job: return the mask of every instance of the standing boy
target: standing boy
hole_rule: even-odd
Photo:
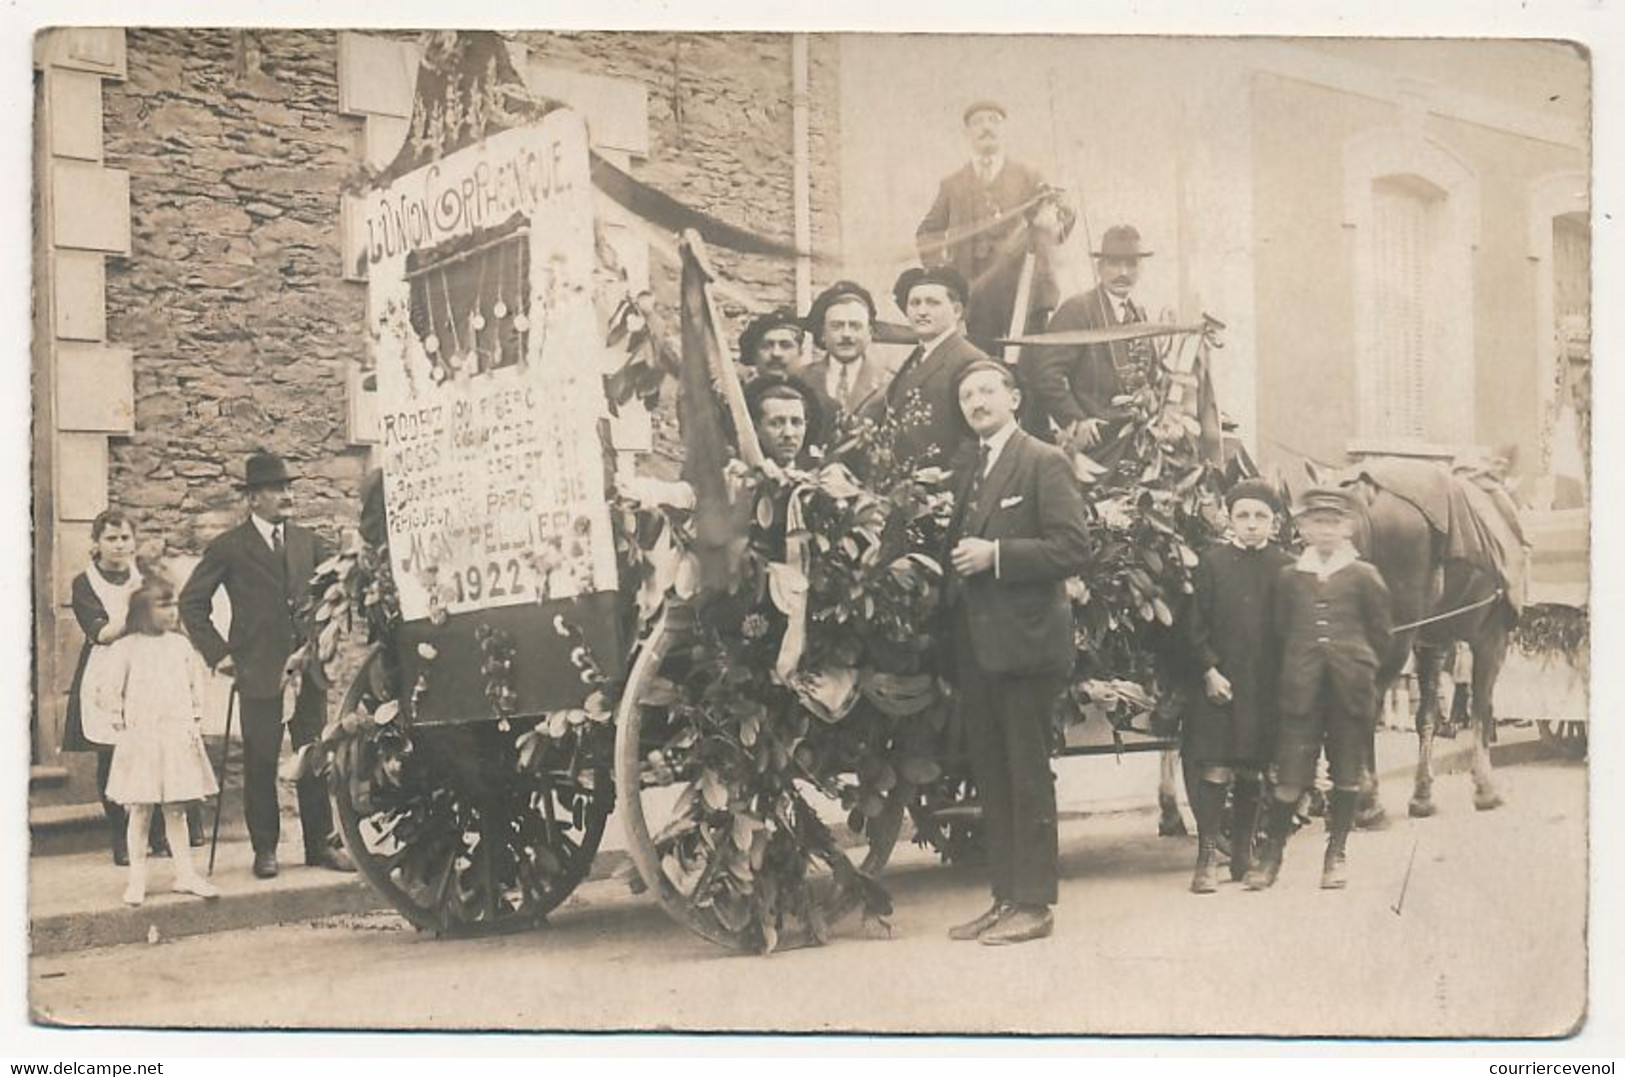
[[[1216,892],[1215,860],[1226,793],[1234,792],[1234,821],[1230,875],[1239,882],[1250,868],[1258,822],[1262,773],[1273,759],[1275,747],[1275,699],[1279,668],[1279,647],[1272,621],[1275,589],[1282,569],[1292,564],[1292,556],[1270,542],[1280,511],[1280,501],[1270,485],[1257,479],[1237,483],[1226,494],[1232,541],[1206,550],[1195,573],[1194,594],[1185,623],[1186,635],[1199,683],[1191,694],[1192,706],[1183,723],[1182,755],[1198,769],[1192,800],[1198,831],[1198,858],[1190,889],[1197,894]]]
[[[1326,890],[1346,887],[1346,843],[1352,828],[1364,754],[1377,714],[1376,679],[1379,656],[1388,650],[1392,624],[1389,592],[1375,567],[1360,559],[1350,540],[1353,504],[1346,491],[1323,486],[1307,492],[1298,523],[1307,548],[1295,564],[1281,571],[1275,597],[1275,622],[1282,641],[1282,667],[1277,704],[1281,720],[1276,757],[1277,782],[1270,812],[1266,848],[1246,879],[1248,889],[1264,890],[1276,882],[1297,799],[1313,782],[1320,751],[1324,745],[1334,785],[1329,804],[1329,838],[1320,886]]]
[[[948,592],[959,706],[969,733],[974,775],[982,802],[994,903],[978,918],[949,930],[952,939],[995,945],[1018,943],[1050,935],[1057,892],[1057,828],[1055,795],[1048,757],[1054,705],[1071,672],[1075,653],[1071,608],[1064,582],[1083,568],[1089,551],[1079,487],[1062,452],[1019,429],[1014,418],[1020,399],[1011,370],[1002,363],[982,358],[966,367],[955,384],[959,407],[977,442],[957,472],[956,509],[950,532],[951,574]]]

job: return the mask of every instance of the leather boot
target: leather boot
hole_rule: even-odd
[[[1195,784],[1193,810],[1198,828],[1198,856],[1190,888],[1191,892],[1201,894],[1217,892],[1216,855],[1226,790],[1225,786],[1205,780]]]
[[[1353,826],[1358,797],[1358,792],[1351,790],[1334,789],[1331,793],[1329,807],[1329,835],[1320,885],[1322,889],[1344,889],[1347,884],[1346,859],[1346,847],[1348,838]]]
[[[1284,848],[1290,836],[1295,805],[1271,797],[1269,803],[1268,825],[1265,843],[1256,861],[1246,875],[1245,884],[1249,890],[1264,890],[1274,885],[1279,873],[1284,856]]]
[[[1236,882],[1241,882],[1251,867],[1254,858],[1261,803],[1261,782],[1238,778],[1233,785],[1233,815],[1231,845],[1230,878]]]

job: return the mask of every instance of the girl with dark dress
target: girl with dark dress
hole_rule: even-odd
[[[1273,759],[1275,747],[1274,697],[1280,654],[1272,621],[1273,593],[1282,568],[1292,563],[1291,555],[1270,541],[1281,506],[1274,489],[1260,480],[1237,483],[1226,495],[1232,533],[1231,542],[1207,549],[1196,570],[1193,596],[1186,622],[1187,639],[1199,683],[1191,693],[1192,709],[1183,724],[1182,752],[1198,771],[1192,806],[1198,829],[1198,857],[1190,889],[1196,894],[1211,893],[1217,890],[1215,861],[1226,795],[1234,796],[1230,875],[1240,882],[1251,864],[1264,770]]]

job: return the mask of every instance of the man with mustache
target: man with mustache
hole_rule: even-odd
[[[1074,667],[1074,633],[1065,580],[1084,569],[1089,550],[1082,496],[1064,453],[1019,429],[1015,417],[1021,396],[1009,367],[986,358],[966,366],[955,381],[955,398],[973,438],[955,469],[955,508],[949,536],[951,574],[947,590],[959,714],[969,736],[973,770],[982,806],[992,894],[992,906],[972,920],[949,929],[950,939],[994,945],[1013,944],[1049,936],[1057,893],[1057,815],[1049,752],[1053,708]]]
[[[869,354],[876,309],[875,301],[866,288],[852,281],[842,280],[830,286],[813,301],[807,320],[808,327],[816,344],[824,350],[826,357],[809,364],[802,373],[802,379],[818,394],[825,409],[832,417],[844,414],[869,415],[887,383],[889,372],[878,358]]]
[[[928,266],[952,265],[969,284],[966,335],[980,348],[992,352],[995,340],[1009,335],[1024,261],[1030,252],[1036,257],[1025,330],[1038,330],[1059,298],[1049,257],[1050,248],[1067,238],[1076,216],[1033,167],[1005,158],[1002,141],[1006,109],[997,101],[979,100],[965,108],[963,120],[972,160],[941,181],[935,201],[917,228],[917,245],[922,262]]]
[[[1034,398],[1027,428],[1048,436],[1051,423],[1077,446],[1106,464],[1121,453],[1118,436],[1131,410],[1113,403],[1114,398],[1142,387],[1150,354],[1141,341],[1089,345],[1030,347],[1023,350],[1020,361],[1024,381]],[[1095,252],[1098,286],[1063,303],[1048,323],[1047,332],[1106,329],[1147,320],[1144,309],[1131,297],[1139,278],[1141,261],[1154,253],[1141,248],[1141,235],[1133,225],[1119,224],[1106,230],[1099,250]]]

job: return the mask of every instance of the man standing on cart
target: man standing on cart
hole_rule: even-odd
[[[1074,663],[1072,612],[1064,582],[1083,568],[1088,554],[1084,509],[1077,482],[1063,453],[1021,430],[1014,419],[1021,395],[1006,364],[984,358],[967,366],[956,381],[956,398],[976,442],[957,468],[955,513],[949,536],[951,570],[947,593],[959,707],[968,732],[986,832],[993,901],[987,912],[949,931],[951,939],[1005,945],[1046,937],[1053,929],[1052,905],[1056,902],[1058,843],[1055,792],[1050,766],[1051,717]]]
[[[980,349],[994,351],[994,341],[1009,334],[1029,258],[1027,315],[1017,327],[1018,331],[1039,331],[1058,298],[1049,249],[1066,239],[1077,216],[1034,168],[1006,157],[1003,150],[1004,105],[992,100],[978,100],[966,107],[963,118],[972,160],[942,180],[934,202],[917,228],[916,243],[925,266],[952,266],[969,284],[965,333]]]

